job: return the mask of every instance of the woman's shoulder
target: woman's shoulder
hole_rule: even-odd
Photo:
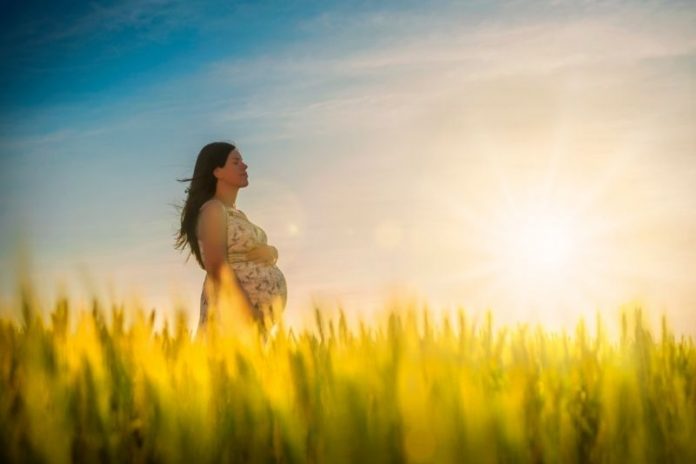
[[[199,214],[197,220],[199,228],[200,227],[202,222],[216,228],[216,224],[223,224],[226,222],[227,212],[223,203],[216,199],[212,198],[204,203],[199,209]]]
[[[211,198],[203,203],[199,209],[199,211],[207,210],[212,209],[217,209],[222,211],[226,211],[226,208],[223,202],[218,199],[214,197]]]

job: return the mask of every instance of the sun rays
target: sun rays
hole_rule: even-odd
[[[632,193],[629,173],[640,173],[634,162],[639,156],[627,141],[619,141],[599,171],[588,165],[579,170],[578,161],[589,147],[573,147],[562,141],[549,145],[546,152],[532,153],[533,146],[510,147],[479,135],[469,135],[478,139],[467,146],[485,163],[468,165],[463,157],[459,165],[449,165],[439,185],[432,183],[423,189],[427,202],[433,206],[432,214],[450,217],[451,223],[447,227],[459,230],[459,240],[449,245],[451,256],[462,264],[443,279],[464,305],[493,308],[516,319],[532,318],[553,324],[561,319],[570,323],[578,317],[591,317],[597,309],[627,302],[641,296],[640,282],[649,280],[658,271],[646,268],[650,249],[637,242],[629,243],[622,238],[649,223],[650,213],[631,203]],[[464,186],[454,182],[460,170],[474,181]],[[568,138],[563,129],[557,129],[560,139]]]

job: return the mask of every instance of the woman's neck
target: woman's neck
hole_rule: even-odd
[[[219,181],[216,187],[215,197],[229,207],[236,207],[236,202],[237,194],[239,189],[236,187],[230,187],[220,182]]]

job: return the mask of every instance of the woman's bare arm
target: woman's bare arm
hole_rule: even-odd
[[[251,315],[253,314],[252,305],[248,296],[237,279],[233,269],[227,261],[227,226],[225,212],[217,205],[211,201],[200,210],[200,227],[198,233],[198,237],[201,242],[201,249],[204,260],[204,265],[209,278],[211,279],[215,288],[219,289],[223,280],[222,273],[229,273],[231,283],[238,292]]]

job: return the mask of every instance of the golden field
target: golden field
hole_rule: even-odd
[[[696,349],[691,338],[673,336],[665,319],[660,333],[652,333],[642,321],[640,309],[623,314],[620,336],[613,342],[604,334],[600,317],[594,323],[595,337],[581,321],[572,334],[554,333],[537,326],[494,327],[493,314],[478,324],[463,310],[436,320],[429,309],[395,308],[384,323],[348,328],[344,315],[326,321],[317,307],[315,329],[294,332],[280,324],[271,337],[260,336],[256,329],[222,332],[212,325],[206,337],[194,337],[182,312],[161,330],[154,330],[155,314],[132,308],[136,317],[127,325],[124,307],[106,309],[96,300],[92,310],[73,314],[70,301],[62,299],[49,311],[50,318],[41,317],[29,294],[22,299],[22,322],[0,319],[0,462],[314,462],[318,463],[433,462],[587,463],[696,462]]]

